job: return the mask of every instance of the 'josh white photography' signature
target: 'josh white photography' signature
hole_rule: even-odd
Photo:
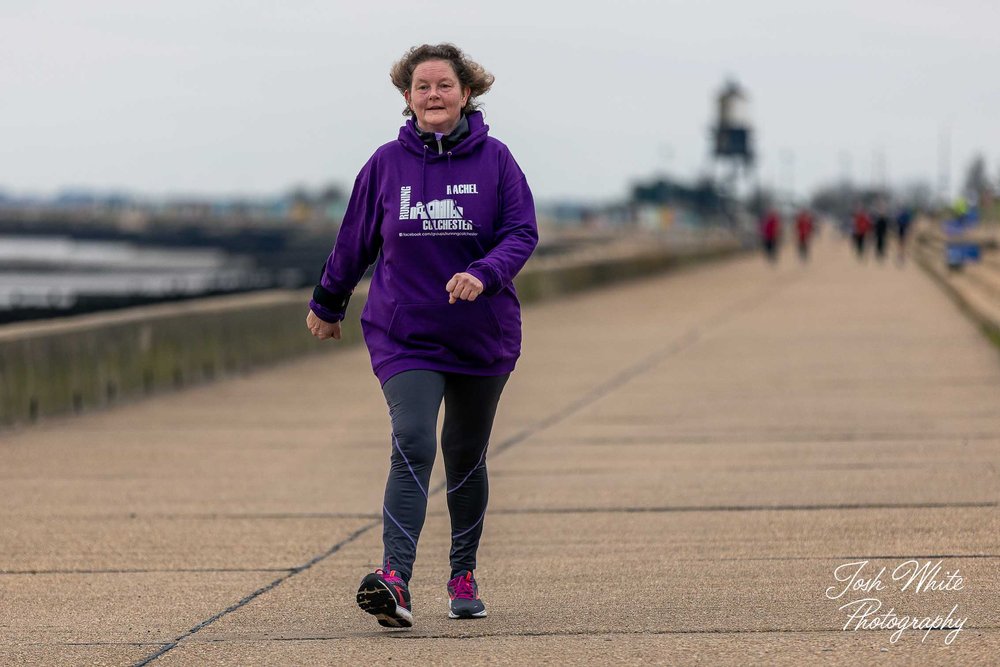
[[[882,612],[882,600],[871,595],[876,592],[887,590],[890,585],[883,579],[887,574],[889,566],[869,570],[869,560],[864,560],[843,564],[834,569],[834,578],[838,583],[827,588],[825,594],[830,600],[848,599],[862,593],[870,596],[851,600],[838,608],[849,614],[843,630],[893,630],[890,639],[891,644],[897,642],[905,630],[924,630],[922,643],[932,630],[950,630],[945,637],[945,644],[951,644],[963,628],[968,617],[958,617],[958,603],[946,615],[918,616],[898,614],[894,607]],[[957,568],[953,571],[942,571],[942,561],[920,563],[916,560],[907,560],[896,566],[888,576],[898,591],[919,594],[934,591],[962,591],[964,586],[964,579]]]

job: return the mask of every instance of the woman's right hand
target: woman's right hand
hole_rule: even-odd
[[[312,335],[321,340],[332,339],[341,340],[341,329],[340,322],[330,323],[323,321],[310,310],[306,319],[306,324]]]

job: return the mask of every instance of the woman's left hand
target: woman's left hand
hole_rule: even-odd
[[[463,272],[454,275],[447,284],[446,289],[449,293],[449,304],[454,304],[458,299],[472,301],[483,292],[484,287],[481,281],[473,275]]]

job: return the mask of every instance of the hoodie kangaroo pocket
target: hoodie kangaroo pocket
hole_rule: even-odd
[[[445,360],[457,361],[465,366],[490,365],[498,361],[501,355],[501,330],[495,314],[487,299],[478,299],[474,301],[459,301],[453,304],[441,303],[400,304],[396,306],[389,326],[388,335],[406,350],[423,353]]]

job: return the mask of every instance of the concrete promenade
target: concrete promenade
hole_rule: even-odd
[[[1000,648],[1000,356],[917,266],[857,264],[844,241],[821,240],[812,263],[803,267],[787,248],[777,268],[750,256],[528,307],[524,313],[524,353],[501,403],[490,454],[491,500],[477,576],[491,615],[482,621],[449,621],[446,612],[448,525],[444,493],[432,495],[412,586],[416,625],[411,631],[385,631],[354,606],[356,585],[381,559],[380,509],[390,444],[386,408],[363,346],[331,353],[114,409],[0,433],[0,664],[298,665],[381,664],[690,664],[719,665],[998,664]],[[965,620],[961,632],[905,630],[894,644],[891,629],[843,630],[849,614],[840,606],[866,597],[880,600],[880,614]],[[932,590],[902,589],[910,559],[942,566],[924,581]],[[870,585],[838,597],[837,566],[859,571]]]

